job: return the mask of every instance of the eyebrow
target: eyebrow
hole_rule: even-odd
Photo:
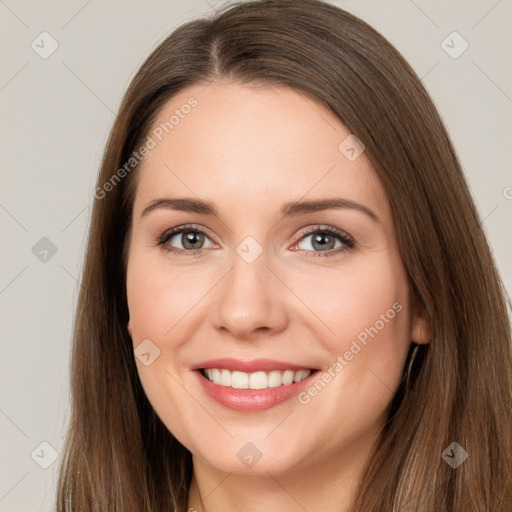
[[[379,222],[378,216],[369,208],[359,203],[343,198],[328,198],[323,200],[292,201],[284,204],[281,208],[280,212],[282,216],[288,217],[292,217],[330,209],[352,209],[364,213],[374,221]],[[213,202],[192,198],[160,198],[152,201],[145,207],[141,214],[142,218],[154,210],[162,208],[215,216],[219,216],[218,210]]]

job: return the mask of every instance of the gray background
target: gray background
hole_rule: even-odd
[[[134,73],[155,46],[177,26],[200,15],[210,14],[222,4],[213,0],[135,1],[73,0],[65,3],[56,1],[0,0],[0,33],[3,62],[0,72],[1,154],[0,222],[2,233],[0,288],[0,323],[2,344],[0,412],[1,448],[0,511],[52,511],[58,465],[69,409],[69,351],[72,323],[94,185],[104,145],[122,95]],[[510,64],[512,0],[449,1],[405,0],[340,0],[333,3],[363,18],[387,37],[403,54],[423,80],[443,116],[464,167],[509,294],[512,289],[512,229],[512,177],[510,172],[512,131],[512,77]],[[39,54],[52,48],[48,37],[39,35],[46,30],[59,46],[46,60]],[[455,59],[465,41],[449,34],[456,30],[470,47]]]

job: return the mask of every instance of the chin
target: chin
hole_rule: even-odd
[[[305,455],[296,445],[284,446],[280,440],[270,441],[263,438],[251,440],[242,440],[242,435],[228,441],[215,443],[218,449],[212,444],[192,450],[194,462],[199,461],[213,467],[222,472],[242,475],[263,476],[285,474],[297,468],[303,463]]]

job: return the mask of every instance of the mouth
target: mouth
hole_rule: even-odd
[[[318,369],[269,360],[261,360],[246,362],[229,359],[220,359],[198,365],[193,369],[198,378],[203,391],[216,402],[230,409],[243,412],[262,411],[278,405],[292,398],[308,385],[319,370]]]

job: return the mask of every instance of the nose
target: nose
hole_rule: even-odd
[[[256,340],[264,334],[269,337],[286,329],[288,317],[285,305],[286,295],[286,288],[269,267],[265,252],[250,264],[237,254],[234,255],[232,267],[216,288],[212,308],[212,324],[216,329],[227,331],[237,340]]]

